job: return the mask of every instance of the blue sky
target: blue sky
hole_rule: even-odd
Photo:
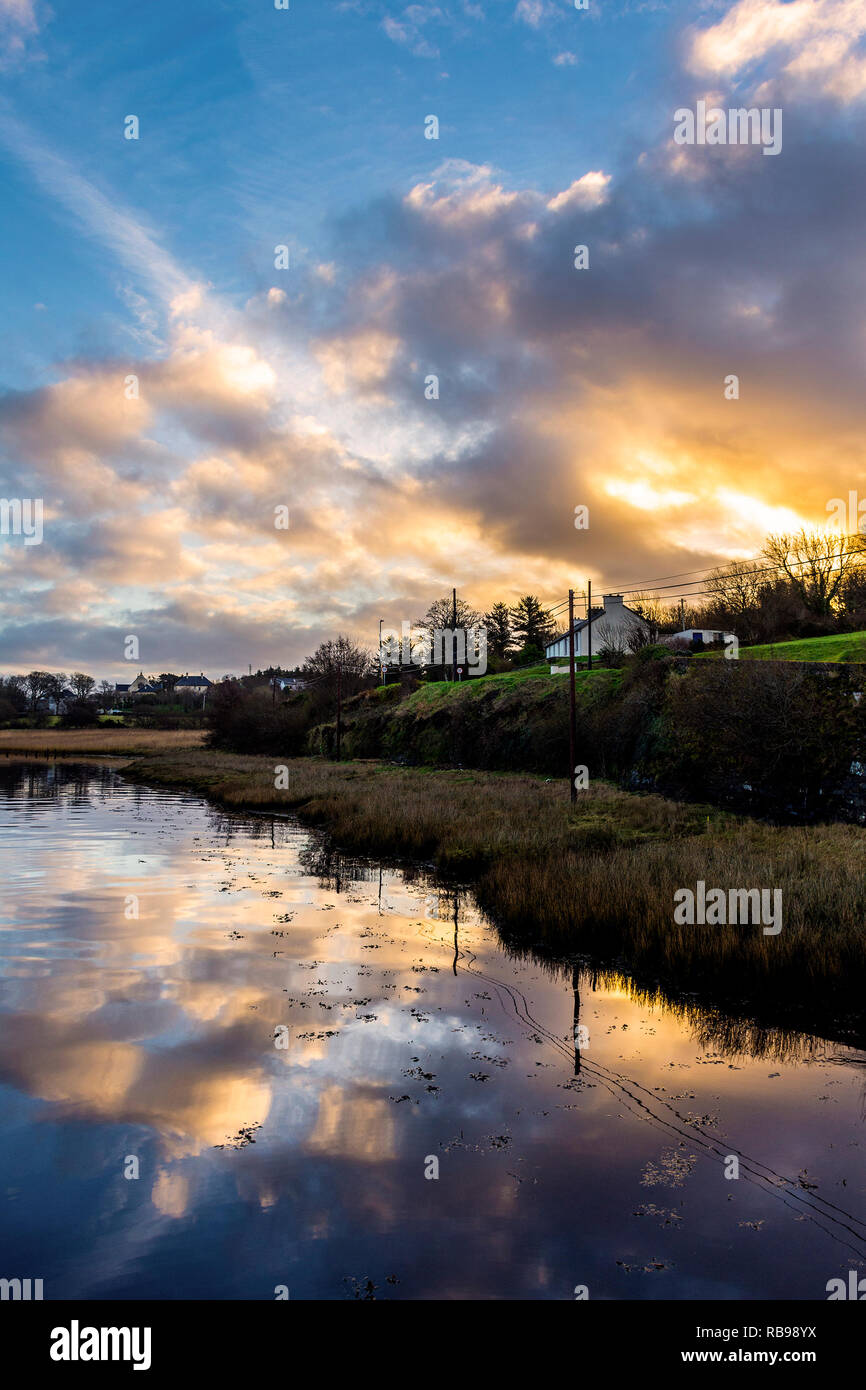
[[[513,0],[481,5],[417,6],[432,17],[416,25],[403,21],[407,38],[390,37],[385,26],[412,6],[294,0],[289,11],[277,11],[262,0],[189,0],[182,6],[158,0],[121,17],[111,1],[56,5],[29,62],[7,73],[2,113],[15,115],[33,138],[158,229],[162,243],[190,269],[239,301],[270,280],[275,241],[289,243],[300,265],[338,253],[362,260],[366,253],[336,221],[397,187],[411,186],[447,157],[496,166],[510,182],[557,191],[567,170],[615,169],[623,152],[662,125],[669,105],[658,83],[676,30],[674,5],[607,5],[582,12],[563,0],[536,26],[516,16]],[[50,375],[54,362],[82,351],[125,352],[129,347],[128,306],[122,296],[123,268],[103,238],[81,233],[52,190],[41,190],[14,154],[14,141],[1,152],[4,185],[10,193],[0,228],[0,253],[16,273],[7,286],[8,320],[0,364],[5,385],[30,386],[35,369]],[[122,140],[123,118],[138,113],[143,129],[139,142]],[[439,142],[423,140],[424,117],[433,112],[440,120]]]
[[[552,602],[590,577],[600,590],[753,553],[768,531],[821,522],[829,499],[861,485],[862,393],[864,6],[851,0],[736,0],[735,4],[593,3],[580,12],[567,0],[443,0],[438,4],[293,0],[287,12],[263,1],[139,5],[0,0],[0,148],[5,331],[0,349],[0,496],[44,498],[46,536],[40,548],[0,535],[0,669],[76,667],[122,678],[122,635],[140,630],[145,668],[235,670],[272,660],[294,662],[339,628],[371,645],[380,615],[398,628],[454,583],[479,607],[531,591]],[[672,142],[674,110],[698,101],[783,109],[784,149],[681,147]],[[591,245],[590,272],[574,271],[574,244]],[[574,533],[574,505],[591,505],[590,531]],[[730,371],[744,382],[735,407],[721,392]],[[276,505],[291,507],[290,534],[274,534]],[[291,247],[291,270],[274,268],[276,245]],[[140,118],[140,139],[122,138],[127,115]],[[424,400],[428,374],[440,377],[440,399]],[[428,114],[440,120],[439,140],[423,138]]]

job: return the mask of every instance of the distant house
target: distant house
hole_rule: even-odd
[[[214,683],[202,673],[197,676],[186,674],[178,679],[174,687],[175,693],[201,695],[207,693]]]
[[[296,677],[285,677],[279,679],[279,685],[281,690],[293,693],[301,691],[305,689],[308,683],[304,680]]]
[[[663,638],[665,643],[673,643],[677,641],[686,642],[696,649],[722,642],[732,641],[735,635],[718,630],[702,629],[686,629]]]
[[[621,595],[609,594],[603,596],[603,607],[593,611],[590,617],[574,623],[575,657],[586,657],[590,651],[596,655],[604,646],[626,651],[630,641],[638,630],[650,635],[650,625],[636,612],[625,605]],[[545,655],[548,660],[569,656],[569,638],[567,628],[565,633],[558,636],[545,647]]]
[[[77,699],[75,693],[70,689],[64,688],[57,697],[53,696],[42,697],[36,704],[36,712],[60,715],[66,714],[67,707]]]
[[[143,695],[160,694],[160,687],[148,681],[141,671],[131,684],[116,684],[114,692],[116,696],[122,696],[127,699]]]

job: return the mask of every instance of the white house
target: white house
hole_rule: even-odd
[[[603,596],[603,608],[594,610],[591,616],[574,624],[575,644],[575,657],[586,657],[590,651],[596,656],[605,646],[613,646],[624,651],[628,650],[629,641],[638,629],[650,635],[650,625],[637,613],[625,605],[622,595],[608,594]],[[567,629],[565,634],[557,637],[545,647],[545,655],[548,660],[569,656],[569,638]]]
[[[116,684],[114,692],[117,697],[122,696],[126,698],[148,694],[159,694],[158,686],[147,681],[141,670],[139,674],[130,685]]]
[[[205,694],[211,687],[213,683],[203,673],[198,676],[192,676],[186,674],[178,679],[175,684],[174,689],[176,693],[189,693],[197,695]]]
[[[664,642],[669,644],[678,641],[688,642],[694,648],[712,645],[717,642],[728,642],[734,640],[734,635],[719,630],[703,629],[686,629],[665,637]]]

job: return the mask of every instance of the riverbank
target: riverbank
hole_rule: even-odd
[[[12,756],[19,755],[42,757],[66,757],[78,755],[119,756],[140,755],[163,752],[176,752],[202,748],[206,731],[198,729],[166,730],[116,726],[96,726],[83,729],[63,729],[52,727],[41,729],[0,729],[0,755]]]
[[[307,759],[288,761],[288,787],[275,789],[277,761],[267,757],[191,751],[154,754],[126,765],[123,775],[143,782],[192,790],[230,809],[293,812],[305,823],[326,828],[337,845],[356,852],[412,858],[467,880],[508,944],[561,954],[585,954],[671,993],[694,993],[737,1013],[862,1043],[866,1035],[862,983],[866,954],[866,830],[853,826],[777,827],[653,795],[635,795],[596,780],[571,807],[566,785],[528,774],[406,768],[371,762],[336,763]],[[710,887],[782,890],[783,924],[778,935],[767,935],[759,925],[679,925],[674,922],[674,892],[701,882]]]

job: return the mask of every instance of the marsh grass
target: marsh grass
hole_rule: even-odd
[[[374,762],[337,763],[306,759],[289,762],[290,788],[275,791],[273,759],[194,751],[172,756],[156,755],[127,767],[126,774],[141,780],[192,788],[231,808],[294,810],[305,822],[325,827],[345,849],[421,860],[473,884],[480,903],[515,950],[527,944],[554,954],[587,953],[655,986],[696,992],[736,1008],[816,1028],[818,1019],[844,1020],[846,1033],[860,1033],[866,937],[866,830],[853,826],[777,827],[653,795],[635,795],[597,781],[571,807],[567,785],[528,774],[402,768]],[[672,920],[675,889],[695,886],[700,878],[709,886],[782,889],[783,925],[779,936],[765,936],[760,925],[680,926]]]
[[[34,756],[57,757],[77,754],[124,755],[201,748],[205,734],[199,729],[167,730],[102,726],[77,730],[63,730],[51,727],[44,729],[0,729],[0,755],[28,754]]]

